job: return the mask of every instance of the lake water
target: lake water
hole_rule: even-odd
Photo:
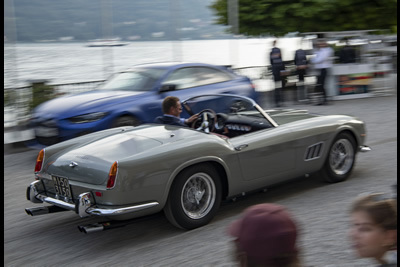
[[[125,46],[115,47],[86,47],[87,43],[48,43],[18,44],[14,45],[4,44],[4,89],[29,85],[29,80],[46,79],[51,84],[57,84],[101,80],[105,79],[113,73],[127,69],[137,64],[168,61],[180,61],[210,63],[220,65],[230,65],[235,68],[254,66],[264,66],[269,65],[269,53],[272,47],[273,38],[255,38],[251,39],[215,40],[160,41],[156,42],[132,42]],[[299,38],[280,38],[277,45],[282,49],[283,60],[293,60],[294,52],[299,46]]]

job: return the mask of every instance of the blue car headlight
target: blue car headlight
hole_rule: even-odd
[[[90,113],[73,117],[69,118],[68,120],[72,123],[85,123],[97,121],[101,119],[107,115],[107,113],[105,112],[96,112],[94,113]]]

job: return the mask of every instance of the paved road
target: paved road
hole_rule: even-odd
[[[350,203],[356,195],[362,192],[380,191],[391,192],[390,186],[395,183],[397,171],[397,100],[394,96],[353,100],[335,101],[332,105],[324,106],[296,105],[289,103],[289,107],[308,109],[312,112],[327,114],[349,114],[357,116],[367,123],[367,142],[374,151],[358,155],[356,165],[351,178],[345,182],[336,184],[325,184],[314,178],[305,178],[272,188],[265,193],[258,193],[238,199],[237,201],[224,203],[214,220],[207,226],[190,231],[181,231],[169,224],[162,214],[119,228],[86,235],[78,231],[77,225],[97,222],[99,219],[80,219],[76,214],[69,212],[50,214],[34,217],[28,216],[23,209],[36,205],[25,200],[25,191],[28,184],[33,181],[33,167],[37,152],[23,149],[6,151],[4,158],[5,167],[4,172],[4,240],[5,266],[221,266],[235,266],[231,254],[231,238],[226,235],[226,226],[237,217],[242,210],[250,205],[266,202],[273,202],[287,206],[297,219],[300,226],[300,236],[299,243],[304,266],[355,267],[375,266],[372,261],[355,259],[346,234],[349,224],[347,213]],[[268,107],[270,103],[265,102],[263,106]]]

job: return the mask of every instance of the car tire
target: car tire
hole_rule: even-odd
[[[221,202],[222,188],[220,179],[216,170],[210,164],[199,164],[183,170],[176,178],[172,185],[164,211],[167,218],[172,224],[179,228],[189,230],[203,226],[210,222],[219,208]]]
[[[326,160],[322,169],[320,173],[324,181],[331,183],[341,182],[347,179],[351,173],[355,162],[356,150],[356,143],[354,138],[350,133],[342,132],[336,136],[328,152]]]
[[[112,128],[124,126],[137,126],[141,123],[140,122],[139,120],[132,116],[126,115],[119,117],[112,123]]]

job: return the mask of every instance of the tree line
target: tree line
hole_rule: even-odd
[[[365,30],[374,29],[390,30],[397,34],[397,0],[371,0],[367,1],[361,0],[299,0],[295,1],[289,0],[238,0],[238,8],[239,26],[238,33],[253,36],[265,35],[282,36],[291,32],[310,32],[333,31]],[[213,9],[217,18],[217,23],[223,25],[228,25],[228,7],[227,2],[232,0],[216,0],[210,7]]]
[[[161,40],[181,38],[191,38],[209,36],[227,35],[224,30],[226,27],[214,23],[213,13],[209,6],[213,0],[108,0],[71,0],[65,1],[43,0],[4,0],[4,34],[6,39],[12,41],[15,34],[17,41],[26,42],[31,42],[43,40],[55,40],[65,37],[72,37],[77,41],[82,41],[113,37],[119,37],[125,40],[136,37],[142,40],[150,40],[154,39],[153,33],[160,33],[157,38]]]

